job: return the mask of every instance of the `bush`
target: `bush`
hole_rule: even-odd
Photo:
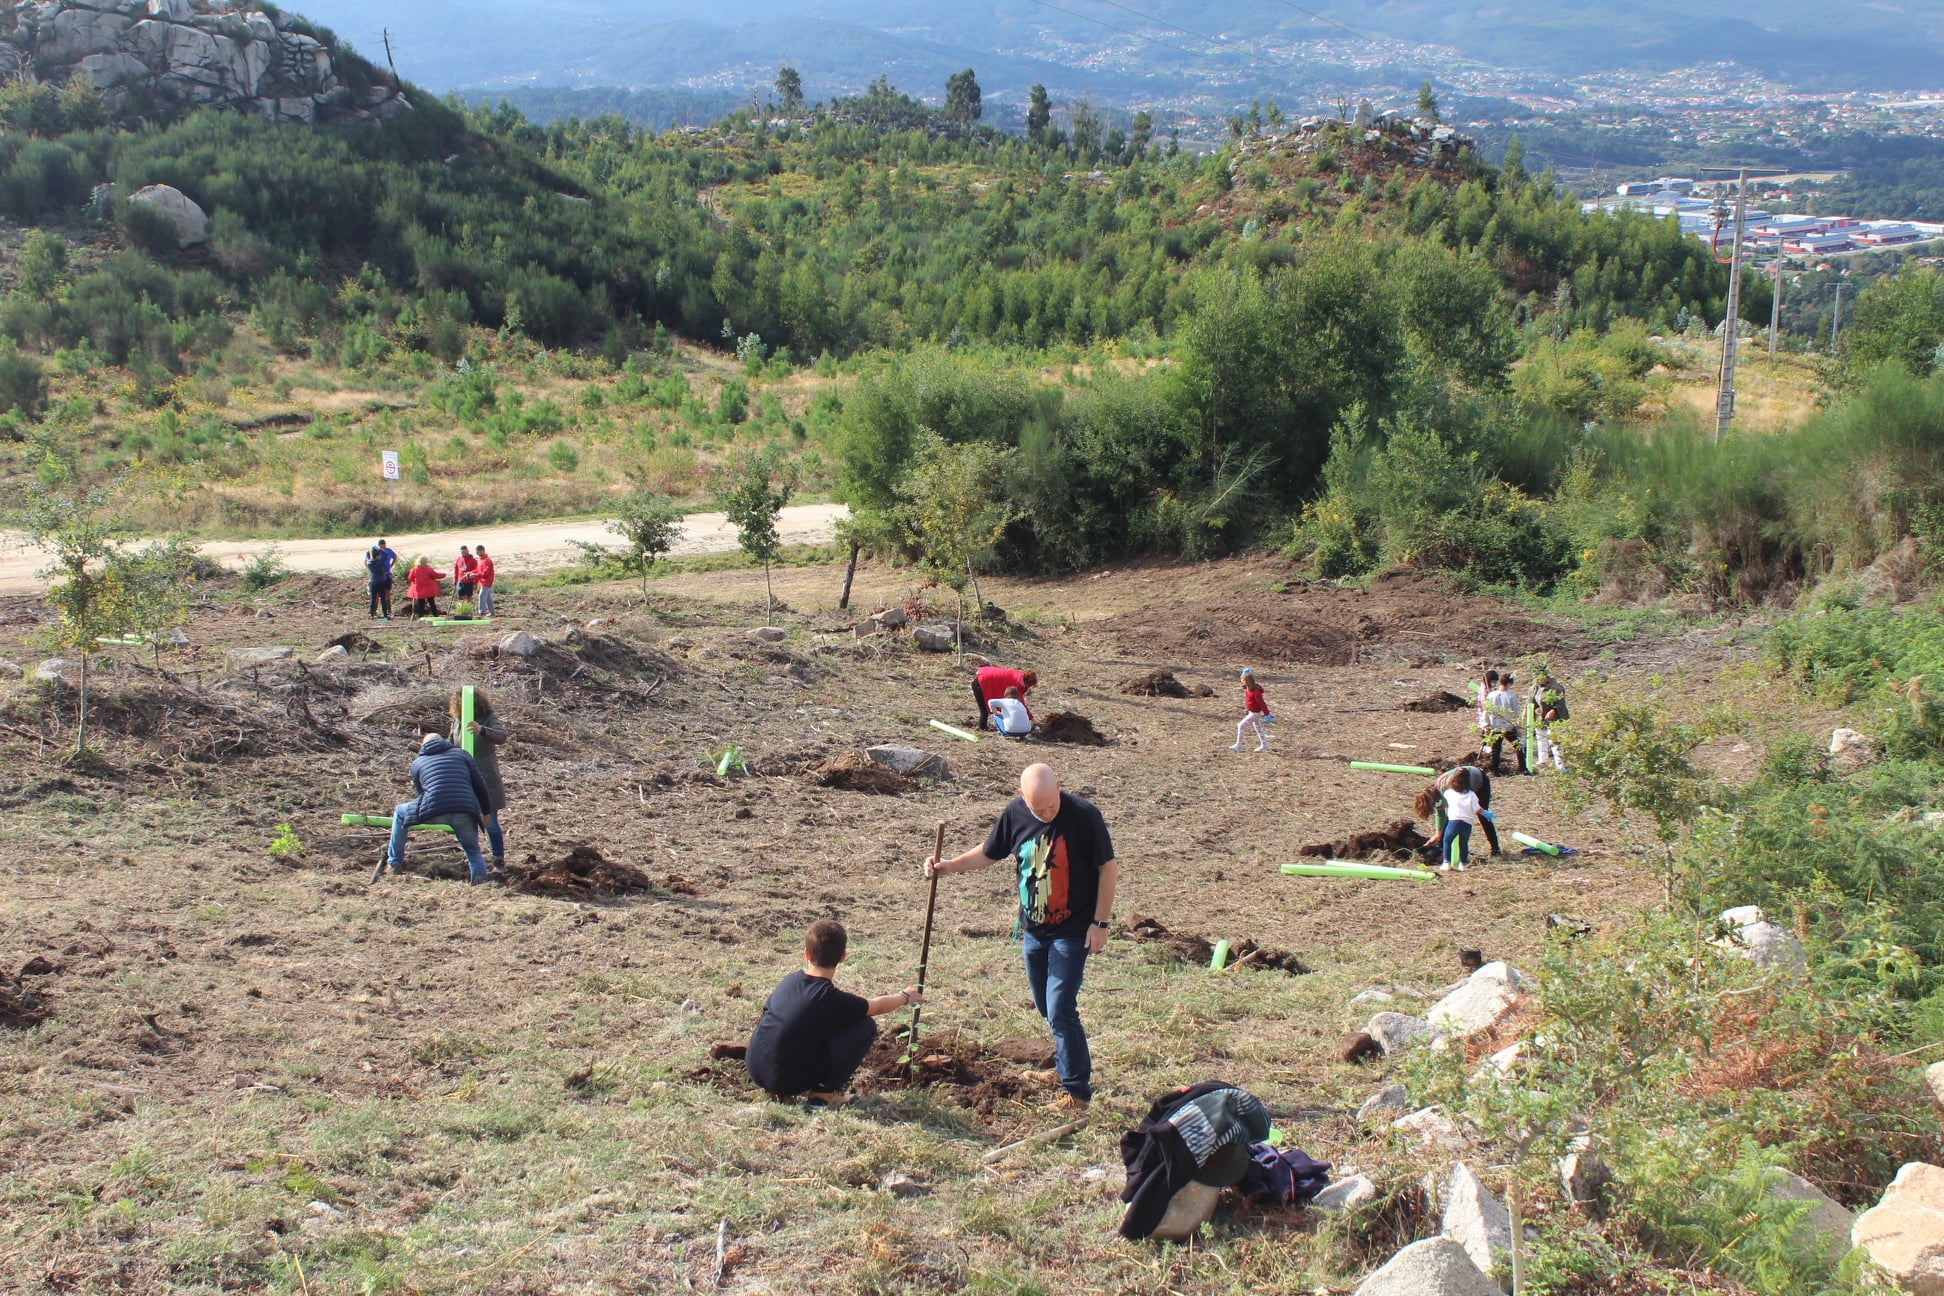
[[[10,347],[0,347],[0,413],[16,412],[28,418],[37,417],[45,392],[45,382],[42,368],[37,360]]]
[[[571,474],[579,468],[580,456],[572,446],[563,441],[555,441],[550,445],[547,457],[549,465],[557,472],[563,474]]]

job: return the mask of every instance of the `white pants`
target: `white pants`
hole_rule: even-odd
[[[1252,725],[1257,739],[1257,750],[1264,750],[1267,746],[1267,731],[1262,715],[1248,711],[1238,724],[1235,747],[1240,749],[1244,735]]]
[[[1550,756],[1556,770],[1564,772],[1562,749],[1553,739],[1549,726],[1537,726],[1535,729],[1532,766],[1535,771]]]

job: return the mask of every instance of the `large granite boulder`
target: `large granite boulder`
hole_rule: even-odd
[[[1920,1162],[1905,1163],[1877,1205],[1856,1218],[1851,1234],[1852,1244],[1862,1248],[1892,1276],[1900,1290],[1912,1296],[1944,1296],[1944,1168]]]
[[[179,190],[167,185],[150,185],[129,196],[129,203],[149,206],[169,221],[176,231],[178,246],[184,248],[206,242],[210,221],[200,205]]]
[[[251,8],[247,0],[30,0],[17,6],[14,31],[0,39],[0,67],[58,84],[78,75],[100,91],[111,112],[152,111],[152,104],[215,105],[305,124],[327,118],[380,122],[412,106],[387,77],[331,42],[322,41],[295,15]]]

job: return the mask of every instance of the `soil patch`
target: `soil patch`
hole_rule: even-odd
[[[1397,819],[1384,829],[1357,833],[1340,840],[1306,845],[1297,851],[1300,856],[1355,861],[1378,857],[1400,860],[1411,859],[1430,840],[1418,829],[1415,819]]]
[[[634,866],[606,860],[596,848],[576,844],[561,859],[545,864],[539,862],[537,856],[529,855],[523,867],[509,870],[508,889],[520,893],[575,900],[602,899],[654,890],[654,884],[646,874]]]
[[[816,786],[841,790],[888,795],[897,795],[917,789],[919,785],[886,766],[876,763],[862,751],[849,751],[811,765],[804,776]]]
[[[1295,581],[1279,592],[1267,589],[1246,590],[1218,600],[1179,603],[1165,619],[1146,609],[1110,617],[1094,625],[1131,656],[1173,664],[1283,666],[1295,664],[1342,666],[1376,658],[1436,659],[1442,655],[1515,658],[1536,651],[1558,651],[1568,642],[1560,630],[1536,621],[1503,600],[1458,593],[1437,579],[1403,569],[1378,576],[1367,589],[1347,589]]]
[[[0,1030],[23,1030],[38,1025],[53,1015],[53,1008],[45,996],[22,987],[0,984]]]
[[[1120,682],[1118,687],[1121,694],[1132,696],[1186,698],[1192,695],[1190,691],[1172,672],[1157,669],[1144,674],[1131,677]]]
[[[853,1082],[853,1091],[863,1094],[903,1088],[947,1086],[957,1091],[956,1097],[982,1116],[992,1117],[1003,1103],[1043,1098],[1050,1088],[1004,1057],[994,1055],[958,1032],[920,1039],[919,1055],[907,1073],[904,1057],[905,1048],[903,1032],[881,1033]]]
[[[1215,944],[1202,936],[1171,931],[1155,918],[1132,914],[1126,922],[1126,934],[1132,939],[1157,949],[1170,959],[1193,966],[1205,968],[1211,964]],[[1259,970],[1272,969],[1295,975],[1307,974],[1308,970],[1292,952],[1259,945],[1250,938],[1231,943],[1227,970],[1245,966]]]
[[[1051,713],[1042,719],[1040,737],[1046,741],[1081,746],[1100,747],[1108,745],[1108,739],[1097,730],[1089,718],[1076,712],[1064,712]]]
[[[1406,702],[1402,708],[1405,712],[1428,713],[1447,713],[1468,709],[1472,704],[1461,697],[1447,691],[1437,691],[1422,698]]]

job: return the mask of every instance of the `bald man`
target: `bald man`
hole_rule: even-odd
[[[1099,811],[1085,799],[1063,792],[1057,774],[1046,764],[1033,764],[1022,772],[1019,794],[999,816],[982,847],[946,860],[926,859],[925,876],[973,871],[1010,859],[1016,868],[1025,966],[1036,1010],[1048,1023],[1056,1043],[1056,1076],[1063,1092],[1056,1106],[1083,1111],[1093,1098],[1090,1051],[1077,1008],[1086,958],[1106,944],[1118,879],[1118,867],[1108,829]]]

